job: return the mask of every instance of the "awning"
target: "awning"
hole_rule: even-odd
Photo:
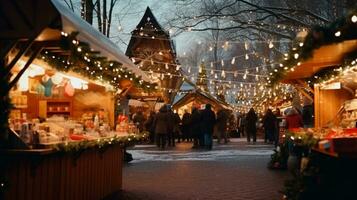
[[[75,31],[79,33],[77,37],[80,41],[88,43],[94,51],[99,51],[101,55],[106,57],[110,60],[116,61],[123,64],[123,66],[137,75],[141,77],[143,81],[151,82],[150,78],[141,70],[135,65],[133,63],[122,51],[120,51],[118,46],[114,44],[114,43],[101,33],[95,29],[88,23],[75,14],[73,12],[63,5],[57,0],[51,0],[52,3],[61,16],[62,26],[62,31],[67,32],[65,33],[70,33]]]
[[[325,68],[328,67],[336,66],[342,63],[345,55],[357,49],[357,40],[349,40],[338,43],[329,45],[322,46],[318,49],[314,50],[312,58],[302,62],[300,66],[296,66],[294,71],[291,71],[287,73],[282,81],[288,83],[292,80],[299,79],[308,78],[312,76],[316,73]]]

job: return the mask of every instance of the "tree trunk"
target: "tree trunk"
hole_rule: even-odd
[[[93,2],[92,0],[85,0],[85,19],[88,23],[92,25],[93,23],[93,11],[94,7]]]
[[[110,5],[108,19],[107,32],[106,36],[109,37],[110,35],[110,30],[111,26],[112,16],[113,9],[117,1],[118,0],[111,0]]]
[[[97,10],[97,14],[98,28],[99,31],[102,32],[102,22],[101,13],[101,9],[100,0],[97,0],[96,4]]]
[[[103,0],[103,30],[102,32],[105,36],[107,33],[107,0]]]

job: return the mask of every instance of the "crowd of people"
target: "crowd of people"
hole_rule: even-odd
[[[263,117],[258,115],[252,107],[246,114],[239,113],[236,117],[233,112],[225,109],[220,109],[216,114],[212,109],[210,104],[206,104],[204,109],[200,110],[194,107],[191,112],[185,111],[181,118],[178,113],[174,112],[169,104],[161,107],[157,113],[152,111],[146,118],[140,110],[132,118],[133,122],[136,123],[140,131],[147,130],[150,134],[149,138],[151,143],[156,143],[160,149],[164,149],[168,146],[174,147],[176,142],[186,141],[187,142],[193,142],[192,148],[197,148],[212,149],[213,141],[213,136],[217,137],[217,143],[228,143],[230,135],[235,135],[238,137],[242,137],[246,136],[248,142],[256,143],[258,129],[263,130],[264,142],[278,145],[279,141],[280,128],[289,129],[310,126],[312,123],[312,116],[311,109],[306,108],[301,111],[293,107],[285,112],[284,117],[278,108],[274,112],[268,108]]]

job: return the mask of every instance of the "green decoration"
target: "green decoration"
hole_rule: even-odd
[[[76,38],[78,32],[74,32],[70,34],[62,34],[60,42],[60,48],[71,53],[69,56],[53,53],[49,51],[42,51],[39,56],[40,59],[42,59],[57,70],[66,72],[67,71],[72,71],[95,80],[107,81],[108,82],[117,89],[121,80],[126,79],[130,80],[136,87],[141,88],[146,92],[154,91],[156,88],[156,84],[152,84],[148,82],[143,81],[140,76],[135,75],[135,74],[124,67],[119,62],[107,60],[107,58],[98,56],[99,52],[93,51],[90,48],[89,44],[83,42],[79,42]]]
[[[86,140],[78,142],[62,143],[53,146],[53,148],[60,152],[73,154],[80,153],[90,148],[92,149],[95,148],[100,149],[98,150],[103,151],[107,148],[113,145],[118,144],[122,145],[124,147],[133,145],[139,142],[141,142],[146,141],[148,137],[148,132],[144,132],[140,134],[129,134],[128,136],[124,136],[122,137],[116,136],[109,138],[100,138],[96,140]]]

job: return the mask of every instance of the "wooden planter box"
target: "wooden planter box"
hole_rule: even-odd
[[[4,199],[9,200],[19,200],[23,199],[30,200],[48,200],[89,199],[101,199],[119,191],[122,186],[122,168],[123,148],[119,145],[114,145],[102,152],[97,149],[90,149],[76,155],[60,153],[52,150],[5,150],[0,152],[1,161],[0,168],[3,175],[8,182],[8,187],[4,194]]]

